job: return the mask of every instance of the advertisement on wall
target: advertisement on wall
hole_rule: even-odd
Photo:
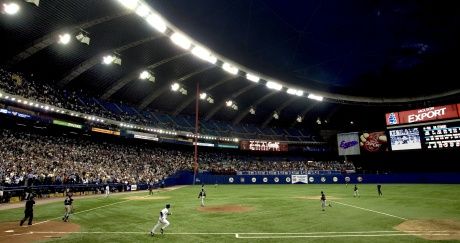
[[[280,142],[274,141],[267,141],[249,140],[245,140],[240,142],[240,146],[241,150],[262,151],[288,151],[288,145],[289,144]]]
[[[308,184],[308,175],[291,175],[291,183],[293,184],[300,183],[304,184]]]
[[[337,134],[338,150],[339,155],[359,155],[360,153],[359,140],[359,135],[356,131],[352,133],[341,133]]]
[[[442,120],[456,118],[460,118],[459,114],[460,104],[452,104],[450,105],[438,106],[406,111],[387,113],[386,116],[386,124],[389,126],[395,125],[416,123],[423,122],[438,120]]]
[[[384,131],[380,131],[376,132],[365,132],[360,135],[360,144],[361,152],[381,152],[388,151],[388,144],[387,137]]]

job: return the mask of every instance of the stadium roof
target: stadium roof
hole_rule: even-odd
[[[166,35],[149,26],[144,19],[115,0],[54,0],[40,1],[38,6],[18,0],[21,9],[17,15],[1,14],[2,64],[65,88],[82,89],[97,97],[122,101],[141,108],[150,108],[174,114],[193,114],[195,85],[198,81],[202,91],[212,97],[215,103],[201,102],[201,113],[205,119],[218,119],[259,123],[264,125],[272,123],[295,123],[296,117],[305,115],[313,121],[320,117],[325,120],[336,119],[351,121],[360,114],[362,105],[381,106],[372,110],[376,115],[408,101],[415,105],[431,105],[422,100],[458,99],[460,86],[456,80],[460,37],[460,9],[454,1],[341,1],[337,0],[295,1],[253,0],[205,0],[197,1],[161,0],[144,2],[166,19],[167,26]],[[215,64],[202,60],[172,42],[168,36],[179,31],[187,35],[197,44],[209,50],[220,60]],[[89,46],[74,39],[66,45],[58,44],[59,36],[65,33],[75,36],[81,33],[90,38]],[[121,59],[121,65],[101,65],[103,55],[115,55]],[[222,70],[223,60],[240,69],[240,75],[234,75]],[[170,92],[172,82],[179,82],[187,91],[187,95]],[[283,85],[283,91],[268,89],[263,82],[274,81]],[[265,80],[257,84],[246,79],[244,70]],[[139,79],[139,74],[146,70],[154,77],[154,82]],[[325,103],[306,98],[311,93],[325,97]],[[302,97],[286,93],[288,88],[304,91]],[[225,105],[230,99],[237,105],[238,111]],[[275,111],[281,115],[278,122],[272,116]],[[255,107],[256,115],[251,115],[248,110]]]

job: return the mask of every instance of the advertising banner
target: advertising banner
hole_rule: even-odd
[[[304,184],[308,184],[308,175],[291,175],[291,180],[292,184],[300,183]]]
[[[108,134],[115,135],[119,136],[120,135],[120,131],[114,131],[106,129],[99,128],[93,127],[92,126],[91,131],[93,131],[94,132]]]
[[[365,132],[360,135],[360,144],[361,152],[379,152],[388,151],[388,140],[386,135],[384,131],[381,131],[377,132],[371,132],[369,133]]]
[[[263,151],[288,151],[288,144],[275,141],[266,141],[250,140],[240,141],[240,146],[241,150]]]
[[[82,129],[82,125],[68,122],[59,120],[53,120],[53,124],[62,126],[71,127],[73,128]]]
[[[406,124],[439,120],[450,119],[459,117],[458,109],[460,108],[460,104],[452,104],[450,105],[438,106],[406,111],[387,113],[386,116],[386,124],[390,126],[391,125]]]
[[[337,134],[338,150],[339,155],[360,155],[359,138],[357,131],[352,133],[341,133]]]

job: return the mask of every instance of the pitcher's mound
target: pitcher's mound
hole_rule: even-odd
[[[0,242],[5,242],[26,243],[54,239],[63,237],[74,232],[78,232],[80,229],[80,225],[67,222],[61,222],[51,221],[35,225],[27,226],[19,226],[19,221],[17,222],[8,222],[0,223]]]
[[[297,196],[299,197],[295,197],[293,198],[300,199],[315,200],[320,200],[321,196]],[[327,200],[331,199],[329,200],[333,200],[342,199],[337,197],[331,196],[327,196],[326,198]]]
[[[411,234],[417,235],[419,237],[430,240],[460,240],[460,222],[454,220],[442,219],[430,219],[428,220],[408,220],[402,223],[395,227],[395,229]]]
[[[201,207],[197,208],[198,211],[209,212],[243,212],[252,211],[253,209],[252,207],[248,207],[239,205],[219,205],[215,206],[209,206]]]

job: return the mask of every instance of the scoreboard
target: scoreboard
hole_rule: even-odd
[[[429,150],[439,149],[456,148],[460,148],[460,123],[446,123],[444,124],[439,124],[427,126],[423,126],[424,140],[425,140],[424,147]]]

